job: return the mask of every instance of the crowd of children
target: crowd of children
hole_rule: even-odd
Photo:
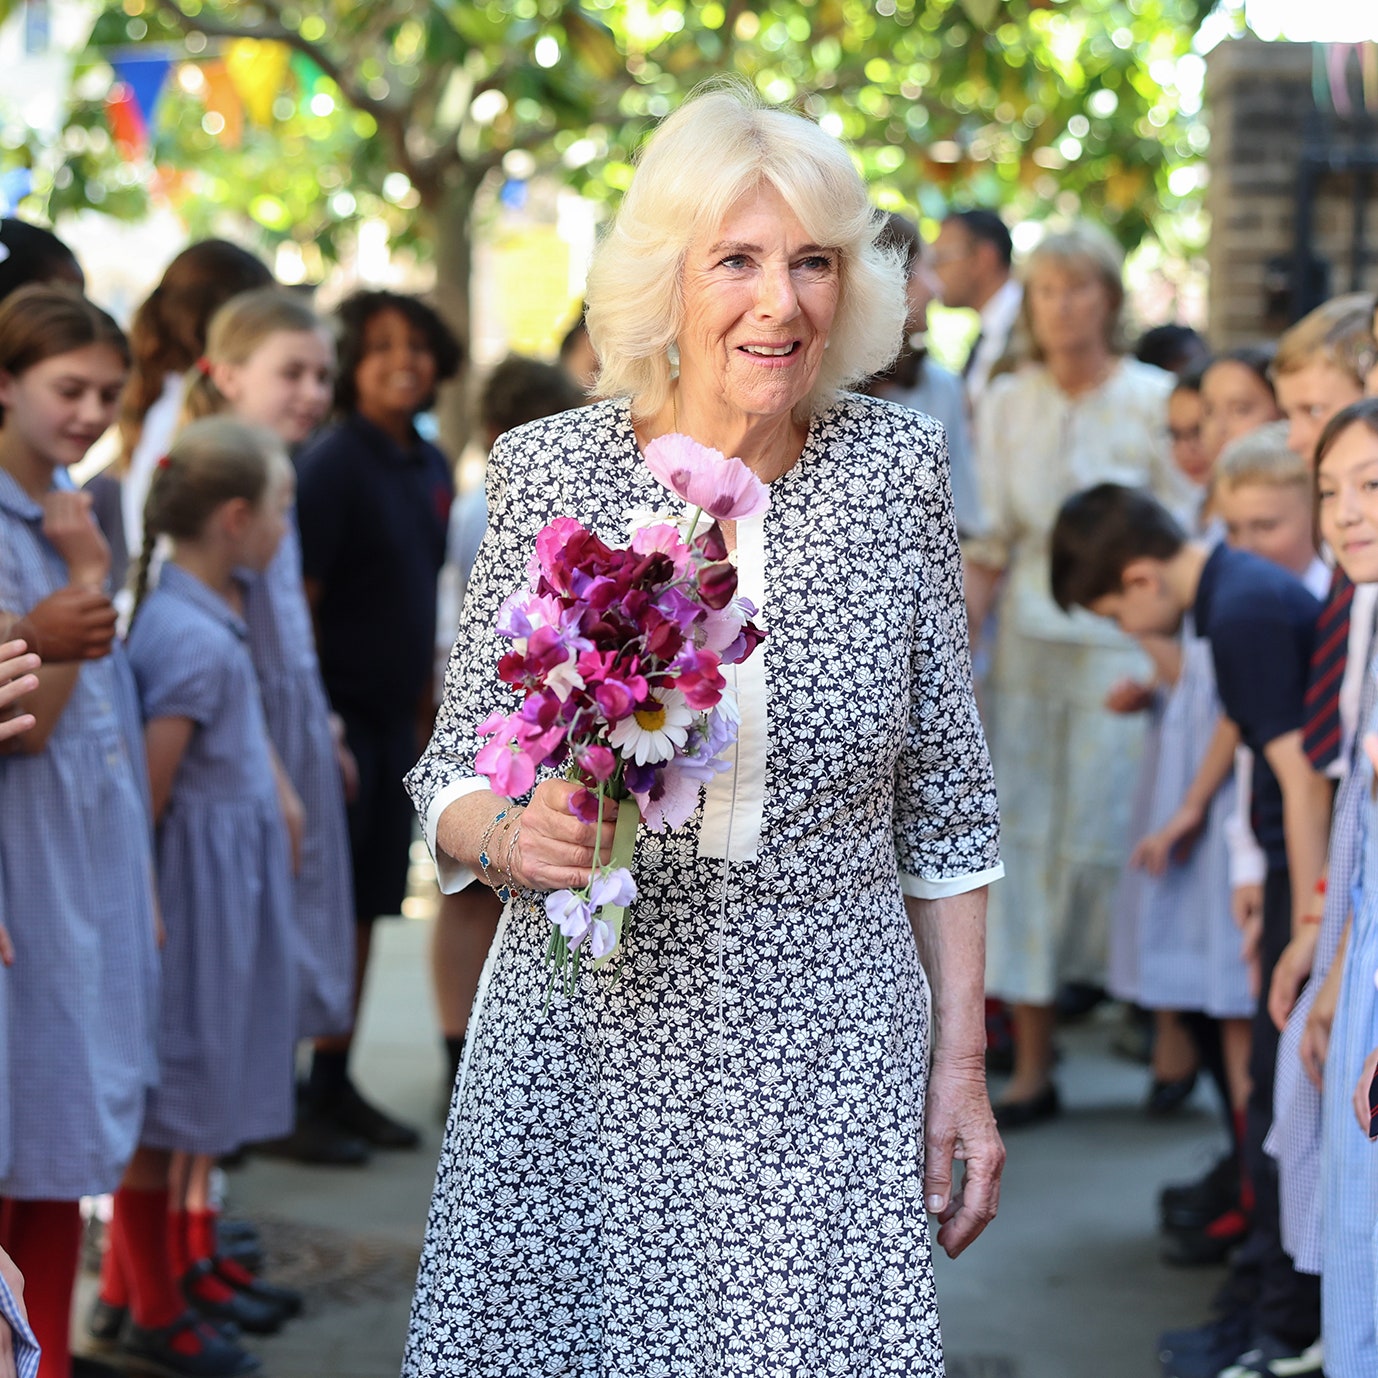
[[[401,782],[430,726],[438,576],[445,558],[453,486],[449,462],[415,428],[461,360],[454,336],[420,300],[385,292],[356,293],[327,321],[236,245],[207,240],[179,254],[136,317],[129,337],[83,294],[79,268],[59,241],[6,223],[6,297],[0,304],[0,990],[0,1029],[26,1029],[23,1048],[0,1046],[0,1315],[11,1317],[23,1373],[41,1344],[41,1378],[69,1378],[71,1311],[87,1197],[113,1196],[97,1304],[86,1322],[93,1345],[114,1348],[147,1371],[200,1378],[253,1373],[260,1367],[240,1333],[272,1333],[300,1309],[301,1297],[256,1276],[244,1225],[219,1220],[211,1175],[216,1162],[251,1147],[316,1163],[363,1164],[374,1149],[414,1147],[419,1135],[362,1097],[347,1065],[374,918],[401,910],[413,824]],[[119,435],[116,459],[78,491],[71,477],[105,436]],[[24,1276],[25,1324],[6,1285],[9,1258]],[[298,1044],[314,1043],[305,1084],[296,1082]],[[105,1371],[83,1355],[78,1372]]]
[[[1159,1355],[1167,1378],[1378,1374],[1375,1230],[1378,1190],[1371,1094],[1378,1053],[1378,874],[1373,870],[1378,696],[1371,659],[1378,576],[1378,397],[1374,298],[1361,294],[1329,301],[1288,331],[1275,349],[1236,349],[1179,378],[1168,415],[1175,460],[1200,493],[1195,512],[1174,514],[1147,492],[1107,482],[1070,497],[1051,534],[1051,583],[1058,604],[1110,618],[1151,653],[1156,681],[1117,686],[1109,708],[1148,713],[1152,723],[1136,803],[1136,841],[1114,915],[1111,983],[1116,994],[1157,1012],[1160,1045],[1184,1039],[1218,1085],[1231,1148],[1203,1180],[1164,1188],[1159,1202],[1171,1261],[1231,1263],[1209,1323],[1163,1334]]]
[[[481,491],[455,507],[451,464],[416,428],[462,360],[453,335],[423,302],[385,291],[357,292],[327,321],[236,245],[207,240],[180,253],[135,317],[129,337],[83,295],[79,266],[60,242],[23,228],[0,281],[0,1098],[0,1307],[30,1368],[42,1345],[42,1378],[65,1378],[84,1197],[113,1196],[91,1338],[173,1378],[252,1374],[259,1366],[240,1333],[271,1333],[298,1311],[301,1298],[246,1268],[253,1247],[216,1212],[213,1165],[249,1147],[317,1164],[362,1165],[376,1149],[415,1147],[420,1136],[360,1094],[349,1064],[376,918],[401,909],[414,820],[401,786],[434,712],[436,654],[485,523]],[[1156,1048],[1150,1110],[1181,1105],[1202,1069],[1217,1087],[1229,1148],[1203,1180],[1165,1187],[1159,1203],[1170,1260],[1231,1263],[1211,1322],[1162,1336],[1167,1378],[1371,1378],[1378,1370],[1378,1158],[1370,1141],[1370,1088],[1378,1061],[1378,848],[1367,844],[1378,788],[1378,681],[1371,663],[1378,598],[1378,399],[1374,300],[1354,294],[1324,304],[1270,347],[1190,358],[1158,390],[1184,504],[1170,509],[1145,490],[1104,482],[1067,500],[1050,534],[1053,597],[1116,622],[1146,651],[1153,679],[1115,683],[1105,708],[1147,720],[1127,864],[1112,910],[1108,978],[1113,994],[1153,1013]],[[451,1074],[462,1053],[469,998],[499,914],[490,894],[466,892],[442,904],[431,955]],[[514,359],[494,372],[481,415],[486,438],[584,399],[562,369]],[[119,435],[116,460],[78,491],[68,476],[109,433]],[[22,1270],[31,1333],[12,1303],[6,1252]],[[38,1032],[18,1050],[2,1036],[14,1027]]]

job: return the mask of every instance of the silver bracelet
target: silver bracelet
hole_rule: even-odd
[[[513,862],[521,831],[521,816],[525,808],[519,810],[509,827],[509,836],[502,869],[506,876],[506,883],[509,893],[517,888],[513,868]]]

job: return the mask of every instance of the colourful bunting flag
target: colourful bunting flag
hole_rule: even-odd
[[[227,46],[225,64],[229,75],[251,121],[262,128],[272,123],[274,102],[284,89],[291,59],[290,50],[281,42],[240,38]]]
[[[139,56],[112,57],[111,64],[118,81],[128,90],[143,124],[145,135],[154,128],[157,108],[164,87],[172,69],[172,62],[168,56]]]
[[[148,145],[148,129],[131,89],[124,82],[117,82],[112,85],[106,99],[106,116],[115,144],[128,158],[140,154]]]
[[[223,126],[218,135],[219,140],[229,147],[237,147],[241,144],[243,135],[243,108],[240,97],[225,63],[219,60],[202,63],[201,70],[206,83],[204,100],[207,113],[219,115],[223,121]]]

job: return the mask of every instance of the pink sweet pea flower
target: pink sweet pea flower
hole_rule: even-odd
[[[682,434],[671,433],[654,439],[646,448],[645,459],[653,475],[679,497],[718,520],[733,520],[766,512],[770,495],[765,487],[740,458],[726,458],[721,452],[705,446]]]

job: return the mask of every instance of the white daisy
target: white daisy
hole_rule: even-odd
[[[610,745],[638,764],[654,764],[669,760],[686,744],[688,732],[695,716],[677,690],[662,690],[615,727],[609,737]]]

